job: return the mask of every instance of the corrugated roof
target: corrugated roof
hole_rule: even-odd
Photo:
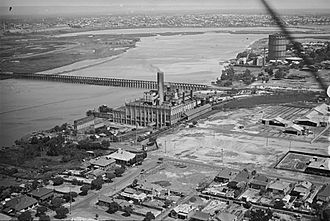
[[[127,151],[120,149],[118,149],[118,151],[107,156],[116,160],[129,161],[135,158],[136,155]]]
[[[90,162],[93,166],[94,165],[102,167],[105,167],[111,164],[115,163],[115,160],[111,158],[108,158],[103,156],[99,158],[91,159]]]
[[[35,199],[31,197],[24,195],[23,195],[10,200],[5,204],[5,207],[12,209],[14,209],[16,211],[20,211],[27,208],[32,206],[38,203],[39,202]]]
[[[49,189],[45,188],[41,187],[43,188],[39,188],[30,192],[29,194],[34,197],[40,198],[53,192],[54,191],[53,189]]]

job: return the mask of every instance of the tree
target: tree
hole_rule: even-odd
[[[36,180],[35,179],[32,183],[31,189],[34,190],[38,187],[38,181]]]
[[[59,197],[56,197],[52,199],[51,204],[53,208],[59,208],[64,202],[64,200],[63,199]]]
[[[90,185],[84,185],[80,188],[81,192],[82,190],[81,195],[87,195],[88,191],[92,188],[91,187]]]
[[[257,221],[267,221],[271,219],[272,218],[272,214],[269,214],[264,211],[265,210],[258,209],[254,211],[252,210],[251,209],[250,216],[250,220]]]
[[[275,199],[274,208],[278,209],[282,209],[285,205],[286,204],[282,201],[284,200],[276,200]]]
[[[55,177],[53,180],[53,185],[58,186],[56,185],[60,185],[64,183],[64,179],[61,177]]]
[[[95,189],[98,190],[102,188],[103,183],[103,179],[101,178],[96,178],[98,179],[94,179],[91,183],[91,189]]]
[[[115,171],[115,175],[118,177],[122,175],[125,171],[126,170],[122,167],[118,168],[116,168]]]
[[[43,206],[39,206],[37,209],[37,213],[36,216],[39,216],[44,215],[47,210],[47,208]]]
[[[69,213],[69,212],[68,208],[67,208],[63,206],[60,207],[55,210],[56,211],[56,215],[55,218],[62,219],[66,218],[68,213]]]
[[[151,212],[147,212],[145,217],[144,220],[145,221],[150,221],[154,219],[155,219],[155,217],[153,213]]]
[[[131,185],[132,187],[136,187],[138,183],[138,180],[136,179],[134,179]]]
[[[283,69],[280,69],[276,71],[274,76],[276,80],[277,79],[281,79],[285,77],[285,73]]]
[[[249,202],[245,202],[247,203],[243,204],[244,208],[248,209],[252,207],[252,204]]]
[[[41,216],[40,214],[39,221],[50,221],[51,220],[49,216],[44,214],[42,214]]]
[[[28,211],[26,211],[22,213],[18,216],[18,221],[32,221],[33,219],[30,212]]]
[[[162,207],[167,208],[172,204],[172,201],[168,199],[166,199],[164,203],[164,206]]]
[[[251,173],[252,176],[255,176],[257,174],[256,170],[253,170]]]
[[[107,172],[106,174],[106,178],[110,181],[116,177],[115,173],[111,172]]]
[[[108,208],[107,212],[111,214],[115,213],[116,212],[121,208],[119,204],[115,202],[111,202],[108,207]]]
[[[133,210],[131,206],[125,206],[123,210],[124,212],[124,216],[130,216],[132,214]]]
[[[63,197],[66,202],[71,202],[69,201],[73,202],[75,201],[74,198],[75,198],[79,195],[75,192],[71,192],[64,194]]]

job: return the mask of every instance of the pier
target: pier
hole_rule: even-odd
[[[139,80],[127,79],[113,78],[91,77],[80,76],[64,75],[50,75],[46,74],[24,73],[1,73],[1,79],[7,79],[11,78],[18,79],[39,80],[46,81],[51,81],[67,83],[82,84],[86,84],[104,86],[122,87],[133,88],[157,89],[157,81]],[[177,88],[183,90],[191,90],[195,91],[200,90],[205,90],[209,88],[209,85],[197,84],[186,83],[170,82],[166,82],[165,85],[173,88]]]

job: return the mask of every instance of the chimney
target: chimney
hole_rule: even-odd
[[[183,91],[182,96],[183,103],[185,103],[185,91]]]
[[[193,98],[193,90],[190,90],[190,97],[192,101]]]
[[[162,105],[164,101],[164,72],[158,71],[157,74],[157,79],[158,89],[159,105]]]

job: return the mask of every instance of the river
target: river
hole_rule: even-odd
[[[165,81],[200,83],[208,84],[219,76],[221,68],[218,61],[224,61],[235,56],[252,42],[268,35],[262,34],[235,34],[210,32],[202,34],[190,35],[157,36],[141,38],[136,47],[112,60],[76,71],[71,72],[66,74],[74,75],[108,77],[115,77],[137,79],[155,80],[158,68],[165,72]],[[65,122],[73,122],[73,120],[84,116],[86,111],[97,107],[103,103],[113,107],[121,106],[125,101],[140,97],[143,93],[143,89],[133,89],[59,83],[10,79],[0,81],[1,95],[0,122],[0,133],[1,146],[10,145],[18,138],[32,131],[43,129],[47,129]],[[61,71],[69,71],[75,68],[79,68],[79,64],[61,67]],[[96,61],[90,61],[92,65]]]

